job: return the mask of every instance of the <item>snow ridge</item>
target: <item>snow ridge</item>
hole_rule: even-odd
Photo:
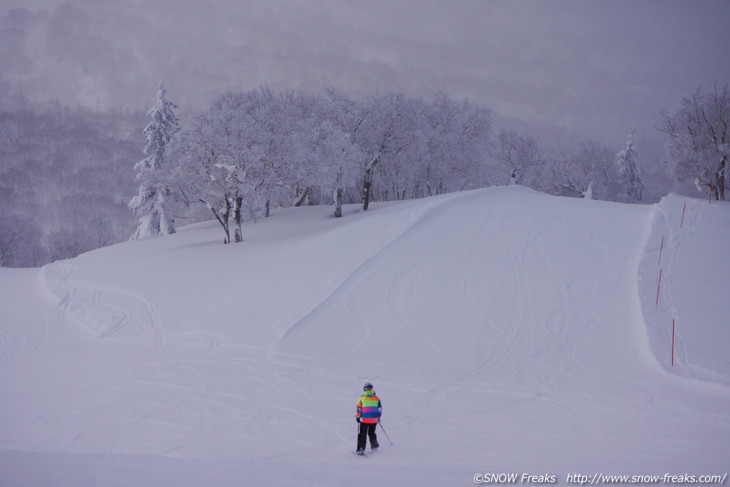
[[[372,259],[412,230],[423,218],[436,209],[459,197],[464,197],[473,193],[467,192],[448,194],[433,198],[415,206],[396,219],[391,225],[390,229],[372,244],[368,250],[362,254],[360,259],[355,261],[340,274],[329,283],[298,317],[294,319],[282,334],[276,347],[278,349],[285,348],[292,335],[301,327],[303,323],[327,302],[349,280],[365,267]]]

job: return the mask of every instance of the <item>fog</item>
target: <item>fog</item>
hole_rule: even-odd
[[[52,101],[101,109],[116,108],[147,109],[153,100],[159,78],[164,78],[170,96],[184,111],[202,108],[216,95],[230,89],[253,89],[265,84],[275,89],[319,90],[331,86],[357,97],[377,91],[397,91],[426,98],[441,90],[455,97],[469,97],[505,119],[541,126],[552,126],[613,144],[620,144],[634,125],[640,135],[653,133],[661,110],[673,110],[684,96],[730,79],[726,49],[730,42],[730,3],[726,1],[641,0],[637,1],[544,1],[346,0],[198,0],[80,0],[76,1],[2,0],[0,42],[0,100],[6,104],[20,97],[36,102]]]

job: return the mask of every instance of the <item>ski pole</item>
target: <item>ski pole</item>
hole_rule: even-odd
[[[381,421],[378,422],[382,430],[389,442],[391,446],[393,446],[393,442],[390,439],[386,431],[383,426]]]

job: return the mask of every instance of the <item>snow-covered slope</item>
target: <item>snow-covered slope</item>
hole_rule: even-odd
[[[222,246],[222,233],[216,222],[191,226],[170,237],[124,243],[33,270],[0,269],[0,401],[0,485],[108,486],[373,485],[471,485],[477,472],[551,474],[562,484],[569,474],[713,474],[726,472],[730,432],[730,373],[720,352],[727,341],[728,261],[720,251],[728,235],[729,205],[703,203],[674,196],[653,207],[550,197],[517,186],[447,195],[416,201],[376,205],[367,214],[350,207],[344,219],[334,220],[327,207],[289,208],[245,227],[245,243]],[[349,454],[355,445],[354,404],[363,382],[372,381],[384,405],[383,425],[394,445],[380,431],[381,451],[365,459]],[[674,367],[667,361],[672,317],[681,319],[679,351]],[[659,240],[668,230],[662,249],[664,279],[660,305],[656,305]],[[688,202],[683,228],[674,228],[667,218]]]
[[[723,202],[711,202],[670,195],[654,206],[653,224],[640,270],[643,308],[652,347],[660,363],[671,372],[684,376],[730,385],[730,360],[727,356],[727,349],[730,344],[730,319],[727,314],[730,309],[730,259],[727,254],[727,245],[730,240],[730,204]],[[675,366],[672,366],[671,330],[673,320],[675,325]]]

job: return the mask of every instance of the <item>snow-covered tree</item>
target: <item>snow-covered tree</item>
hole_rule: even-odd
[[[637,153],[633,145],[633,138],[634,130],[629,134],[626,145],[626,148],[617,154],[616,161],[618,172],[618,186],[623,194],[617,196],[621,199],[627,202],[632,203],[643,200],[645,191],[645,187],[636,161],[637,157]]]
[[[415,130],[417,124],[415,120],[416,116],[415,103],[404,95],[393,93],[372,96],[364,103],[366,115],[356,134],[355,142],[360,148],[364,156],[362,163],[362,192],[363,210],[367,210],[372,197],[372,187],[378,170],[382,170],[402,152],[416,143],[417,137]]]
[[[552,163],[552,179],[553,187],[550,192],[558,195],[607,200],[615,200],[615,183],[617,179],[616,166],[611,163],[611,151],[603,145],[589,140],[580,143],[570,151],[557,157]]]
[[[342,216],[342,207],[344,200],[344,193],[346,185],[355,183],[359,173],[357,163],[361,158],[358,147],[352,144],[349,137],[337,124],[325,119],[321,121],[319,125],[309,132],[308,152],[313,170],[312,175],[317,187],[330,194],[335,207],[333,217],[338,218]]]
[[[341,158],[335,165],[333,192],[333,198],[335,207],[334,216],[337,218],[342,216],[342,207],[345,195],[345,188],[349,185],[358,186],[357,180],[360,176],[360,164],[366,157],[361,146],[357,142],[363,124],[368,115],[368,111],[363,104],[356,101],[342,93],[331,88],[326,91],[326,99],[324,105],[323,120],[332,125],[331,135],[338,133],[342,136],[331,137],[327,139],[336,146],[340,143],[344,143],[339,150],[332,148],[331,144],[322,145],[332,154],[341,153]]]
[[[449,98],[446,94],[438,93],[432,104],[424,108],[427,121],[427,130],[419,134],[426,139],[421,145],[423,149],[421,171],[415,183],[424,190],[422,195],[428,196],[447,191],[455,191],[486,186],[487,179],[484,173],[491,127],[490,112],[467,99],[458,102]]]
[[[691,98],[683,99],[679,110],[671,115],[663,114],[664,120],[660,130],[668,134],[667,154],[668,160],[673,164],[675,172],[681,179],[695,180],[697,186],[702,189],[709,188],[716,200],[725,200],[725,188],[728,183],[728,157],[730,157],[730,93],[726,84],[719,92],[716,86],[713,94],[702,94],[699,89]]]
[[[507,167],[508,172],[504,183],[513,184],[522,184],[530,186],[535,178],[536,172],[540,166],[544,164],[544,155],[541,150],[539,141],[537,138],[527,134],[521,135],[513,130],[505,129],[501,129],[498,135],[497,148],[497,159]]]
[[[208,110],[197,114],[184,126],[178,137],[179,141],[176,147],[180,160],[179,174],[175,178],[178,187],[186,196],[188,202],[203,202],[221,225],[225,233],[224,243],[231,243],[231,226],[233,225],[234,241],[242,241],[241,229],[244,195],[252,191],[253,181],[261,171],[258,165],[257,148],[245,137],[252,135],[246,131],[246,116],[255,108],[252,96],[242,93],[226,93],[214,101]]]
[[[166,92],[162,80],[160,82],[155,105],[148,111],[147,115],[151,120],[144,130],[147,142],[144,151],[147,157],[137,163],[134,167],[138,173],[137,177],[140,182],[139,193],[129,202],[129,206],[132,211],[139,219],[137,228],[131,239],[137,239],[161,235],[167,235],[175,233],[173,218],[170,210],[172,194],[167,177],[168,164],[167,149],[172,138],[179,129],[179,123],[174,111],[178,106],[166,99]]]
[[[266,213],[271,204],[289,206],[293,204],[292,194],[315,183],[311,167],[311,158],[307,155],[308,133],[313,115],[309,114],[310,102],[305,95],[290,93],[279,95],[267,88],[241,93],[229,92],[216,99],[208,110],[193,117],[180,134],[180,150],[185,176],[176,178],[190,200],[203,201],[221,224],[225,233],[224,243],[242,241],[242,223],[245,211],[253,218],[262,211]]]
[[[267,214],[271,206],[296,206],[332,196],[336,217],[341,216],[344,201],[357,201],[359,190],[365,210],[373,198],[392,199],[415,197],[481,186],[484,180],[481,174],[490,131],[489,112],[466,100],[461,103],[453,102],[443,95],[433,105],[398,94],[374,95],[362,102],[329,89],[324,97],[297,92],[276,93],[267,88],[243,93],[227,93],[212,103],[210,109],[193,117],[176,138],[181,168],[176,180],[181,192],[187,195],[187,201],[203,201],[225,229],[225,243],[240,239],[241,209],[248,208],[250,215]],[[231,217],[236,230],[231,238]]]
[[[298,92],[290,92],[272,96],[267,103],[266,121],[264,131],[268,146],[264,163],[266,183],[270,196],[279,206],[300,206],[309,201],[319,201],[323,190],[323,174],[338,161],[332,161],[326,149],[333,126],[326,123],[325,102],[321,97]]]

